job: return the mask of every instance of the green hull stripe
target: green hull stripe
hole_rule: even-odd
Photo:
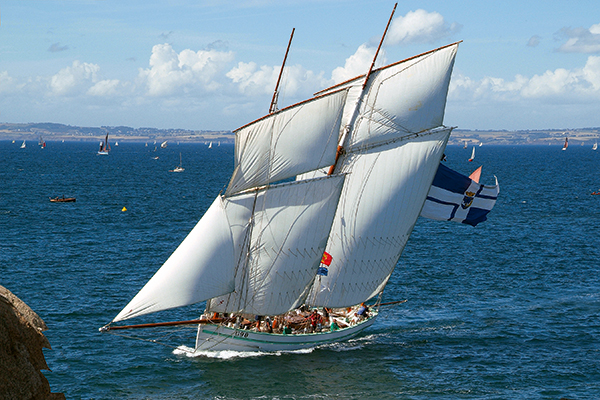
[[[222,336],[231,339],[248,342],[288,346],[303,345],[317,345],[336,342],[342,340],[344,340],[356,335],[369,326],[378,315],[373,315],[372,317],[350,328],[346,328],[331,332],[331,331],[323,333],[309,334],[305,335],[312,337],[323,335],[328,335],[348,329],[359,327],[361,325],[371,322],[366,326],[351,333],[333,338],[321,340],[301,341],[288,342],[286,341],[278,341],[260,340],[251,338],[247,338],[218,332],[202,330],[203,333],[215,336]],[[263,332],[250,332],[254,335],[277,335],[277,337],[287,337],[294,338],[300,336],[291,334],[287,335],[281,334],[274,334]],[[227,328],[232,330],[232,332],[247,332],[244,330],[229,328]]]

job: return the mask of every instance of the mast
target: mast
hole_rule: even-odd
[[[369,78],[373,69],[380,50],[380,48],[381,48],[391,22],[396,9],[398,3],[395,3],[394,7],[387,24],[381,39],[378,47],[375,54],[371,65],[367,74],[366,75],[365,80],[363,84],[363,92],[367,84]]]
[[[276,110],[277,106],[278,91],[281,79],[284,69],[287,58],[295,30],[293,27],[292,31],[286,51],[282,65],[280,71],[274,92],[270,106],[269,110],[269,114],[273,113]]]
[[[378,56],[380,49],[387,34],[388,29],[390,25],[398,3],[395,3],[394,7],[390,16],[387,24],[375,54],[372,62],[366,75],[362,86],[362,90],[359,98],[356,104],[355,109],[355,113],[353,118],[350,124],[353,124],[356,117],[356,112],[364,94],[364,92]],[[330,168],[328,172],[328,176],[329,175],[333,174],[339,158],[343,151],[343,144],[352,125],[349,125],[345,130],[344,134],[337,149],[335,160],[334,164]]]

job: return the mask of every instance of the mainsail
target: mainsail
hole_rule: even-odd
[[[218,197],[197,225],[157,273],[113,321],[117,321],[161,310],[207,301],[207,312],[219,312],[262,315],[282,314],[303,304],[332,307],[348,307],[367,300],[381,293],[401,254],[423,206],[452,129],[442,125],[451,72],[458,47],[455,43],[379,69],[321,92],[311,99],[270,114],[236,131],[235,168],[226,192]],[[324,250],[333,257],[327,276],[317,275]],[[322,173],[332,164],[331,174]]]
[[[350,132],[347,149],[340,162],[339,170],[348,174],[342,193],[340,202],[326,249],[333,259],[327,276],[317,276],[306,303],[314,306],[343,307],[366,301],[382,291],[402,252],[419,214],[444,151],[451,129],[442,126],[446,98],[452,68],[458,45],[457,43],[383,68],[374,72],[364,94],[356,94],[357,98],[364,98],[357,106],[358,112],[354,125],[345,127]],[[344,115],[349,124],[353,123],[352,111]],[[413,79],[423,86],[413,85]]]

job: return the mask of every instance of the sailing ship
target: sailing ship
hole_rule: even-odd
[[[380,44],[369,70],[365,74],[319,92],[309,99],[280,110],[272,107],[267,115],[236,130],[234,170],[226,190],[216,198],[199,222],[157,272],[112,321],[99,330],[104,331],[154,326],[198,325],[194,352],[230,350],[245,351],[282,351],[308,348],[349,339],[373,324],[378,314],[384,289],[398,261],[428,195],[452,130],[443,123],[448,88],[459,41],[380,68],[374,68]],[[139,325],[113,325],[118,322],[156,312],[205,302],[205,310],[199,319]]]
[[[102,142],[100,143],[100,147],[97,154],[100,155],[108,155],[110,150],[110,145],[108,141],[108,138],[109,134],[107,131],[104,142]]]
[[[597,150],[598,146],[598,145],[596,141],[592,147],[592,150],[595,150],[593,151]]]
[[[562,149],[563,151],[567,149],[568,147],[568,138],[565,138],[565,141]]]
[[[161,143],[160,147],[164,149],[165,148],[167,147],[167,141],[165,141]]]
[[[21,145],[20,148],[22,149],[26,148],[26,140],[24,140]]]
[[[41,135],[38,143],[38,144],[43,150],[46,146],[46,143],[42,136]]]
[[[467,160],[470,162],[472,162],[474,160],[475,156],[475,146],[473,146],[472,151],[471,157]]]
[[[184,168],[182,166],[182,160],[181,151],[180,153],[180,162],[178,166],[172,170],[169,170],[169,172],[183,172],[184,170]]]

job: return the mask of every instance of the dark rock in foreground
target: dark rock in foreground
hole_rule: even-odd
[[[13,399],[66,399],[63,393],[51,393],[49,384],[45,376],[41,373],[42,369],[49,370],[43,354],[42,348],[52,348],[42,332],[48,328],[42,319],[23,302],[6,288],[0,285],[0,398],[8,400]]]

